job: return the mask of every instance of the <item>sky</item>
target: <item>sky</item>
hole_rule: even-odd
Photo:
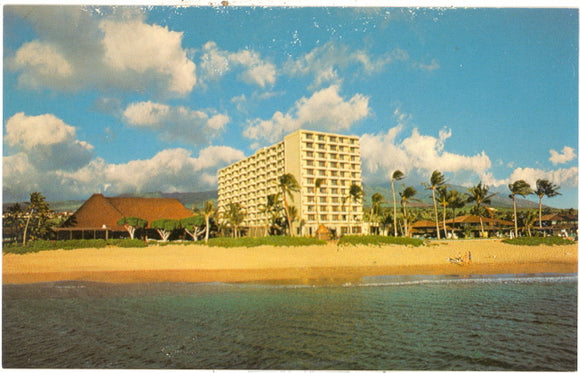
[[[449,183],[469,187],[483,181],[494,191],[508,192],[508,184],[523,178],[534,187],[537,179],[547,179],[560,186],[562,195],[542,202],[561,208],[578,207],[578,9],[512,8],[260,7],[238,6],[17,6],[4,6],[3,57],[3,201],[26,201],[30,192],[39,191],[50,200],[86,199],[93,193],[191,192],[217,190],[217,170],[283,139],[285,135],[301,128],[360,136],[363,184],[387,184],[394,169],[404,171],[408,185],[427,181],[435,169],[444,173]]]

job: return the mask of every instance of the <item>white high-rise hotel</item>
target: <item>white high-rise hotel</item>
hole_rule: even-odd
[[[269,217],[261,210],[266,204],[268,195],[279,193],[278,178],[285,173],[293,174],[300,186],[300,192],[294,194],[294,202],[289,202],[296,207],[300,222],[292,224],[298,235],[314,235],[319,222],[340,235],[348,233],[360,233],[362,229],[363,214],[362,201],[354,201],[350,198],[345,199],[349,194],[350,186],[355,183],[362,188],[359,137],[304,130],[299,130],[286,136],[283,141],[259,150],[252,155],[218,171],[218,208],[220,212],[225,211],[230,203],[238,202],[245,208],[246,216],[242,225],[248,227],[250,235],[262,235],[269,222]],[[315,191],[315,179],[323,180],[322,187]]]

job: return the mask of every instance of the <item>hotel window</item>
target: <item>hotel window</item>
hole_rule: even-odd
[[[315,215],[308,215],[308,220],[310,221],[314,221],[315,219]]]
[[[307,157],[314,157],[314,152],[310,151],[307,151],[306,154]]]
[[[307,193],[313,193],[314,192],[314,188],[310,187],[307,188]]]
[[[355,144],[355,140],[354,139],[350,139],[350,144],[354,144],[353,145]]]
[[[320,198],[319,196],[319,201],[322,203],[326,203],[326,199],[327,201],[326,197],[322,196]]]
[[[320,167],[326,167],[326,162],[324,161],[320,161],[318,162]]]
[[[321,214],[321,220],[326,221],[327,219],[327,215],[323,214],[322,216]]]
[[[307,175],[314,175],[314,170],[310,169],[307,169],[306,171]]]
[[[313,144],[309,142],[308,142],[304,144],[306,145],[305,146],[308,148],[313,148]]]
[[[324,135],[318,135],[318,140],[323,141],[324,141],[324,137],[325,139]]]
[[[311,196],[310,196],[308,197],[307,198],[307,202],[311,203],[315,202],[315,198]]]
[[[330,145],[330,150],[332,151],[336,151],[337,148],[336,145]]]
[[[312,166],[314,165],[314,161],[312,160],[307,160],[306,163],[307,166]]]
[[[306,138],[307,139],[312,139],[312,134],[311,133],[307,133],[305,134]]]
[[[338,194],[338,188],[332,188],[332,194]]]
[[[325,149],[325,144],[318,144],[318,149],[323,150]]]
[[[312,178],[307,178],[306,181],[307,184],[312,184],[314,183],[314,179]]]
[[[339,198],[337,197],[332,197],[332,201],[333,203],[337,203],[339,202]]]
[[[318,157],[323,158],[325,158],[325,153],[323,152],[319,152],[317,153]]]
[[[318,172],[319,176],[325,176],[325,170],[319,170]]]
[[[320,206],[320,211],[322,212],[326,212],[326,206]]]
[[[331,142],[336,142],[336,137],[334,136],[330,136],[330,138],[329,138]]]

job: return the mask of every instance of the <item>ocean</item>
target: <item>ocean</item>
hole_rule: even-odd
[[[354,283],[305,285],[281,284],[185,284],[110,284],[83,282],[63,282],[3,286],[2,319],[2,359],[4,368],[116,368],[328,370],[492,370],[577,371],[577,275],[545,274],[540,275],[482,276],[400,276],[370,277]]]

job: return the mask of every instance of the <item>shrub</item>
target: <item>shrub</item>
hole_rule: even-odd
[[[95,240],[73,240],[57,241],[37,240],[29,242],[26,246],[22,246],[22,244],[11,244],[3,245],[3,253],[23,254],[51,250],[68,250],[84,248],[102,248],[106,246],[106,241],[101,239],[97,239]]]
[[[136,248],[147,247],[147,243],[145,241],[138,239],[112,239],[108,241],[107,240],[107,245],[114,246],[122,248]]]
[[[549,237],[522,237],[507,239],[501,241],[508,244],[519,245],[531,246],[546,245],[567,245],[574,244],[574,242],[568,239],[563,238],[558,236],[553,236]]]
[[[422,239],[405,237],[384,236],[376,235],[364,235],[362,236],[348,235],[340,238],[338,242],[338,246],[349,245],[387,245],[391,244],[400,245],[405,245],[420,246],[424,243]]]
[[[227,237],[215,238],[210,239],[207,244],[208,246],[217,247],[223,247],[227,248],[234,247],[253,247],[265,245],[274,246],[300,246],[321,245],[325,245],[326,241],[317,239],[312,237],[300,237],[278,236],[269,236],[267,237],[259,237],[255,238],[251,237],[231,238]],[[204,242],[195,242],[199,244],[204,244]]]

